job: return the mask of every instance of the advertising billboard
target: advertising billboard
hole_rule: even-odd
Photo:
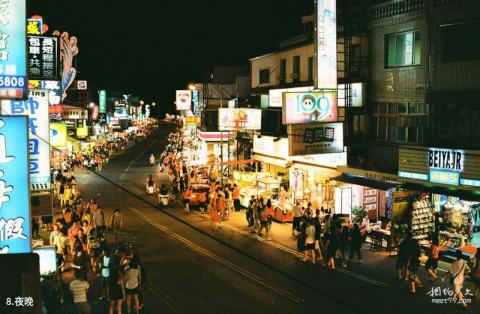
[[[50,145],[53,147],[65,147],[67,144],[67,127],[65,124],[61,123],[51,123],[50,126]]]
[[[78,127],[80,128],[76,128],[76,136],[80,138],[84,138],[88,136],[88,128],[86,127]]]
[[[176,93],[176,110],[180,111],[184,111],[191,110],[191,105],[192,99],[191,90],[177,90]]]
[[[59,80],[59,38],[54,36],[28,36],[27,45],[28,49],[27,53],[28,59],[28,78],[34,80]]]
[[[195,116],[186,116],[186,125],[189,126],[196,126],[197,124],[197,117]]]
[[[193,90],[192,92],[193,110],[193,114],[197,116],[200,116],[201,112],[200,113],[199,100],[199,90]]]
[[[241,108],[219,108],[218,118],[219,116],[218,125],[218,129],[223,131],[242,130],[261,130],[261,109]]]
[[[337,121],[337,93],[332,91],[330,92],[319,92],[297,93],[283,93],[283,99],[284,97],[282,115],[283,124],[299,124],[306,123],[329,122],[333,122]]]
[[[0,183],[0,254],[19,253],[31,253],[31,248],[30,207],[28,159],[28,120],[26,116],[0,116],[0,174],[1,178]]]
[[[52,106],[60,104],[61,100],[62,92],[61,82],[59,81],[37,80],[29,80],[28,83],[28,88],[31,89],[44,89],[49,90],[49,104]]]
[[[317,35],[316,39],[317,57],[317,78],[316,87],[320,89],[337,89],[337,37],[336,14],[336,0],[317,0]]]
[[[107,99],[106,90],[100,90],[99,93],[99,113],[106,113],[107,105]]]
[[[269,90],[269,107],[276,107],[281,108],[282,106],[283,96],[282,98],[282,93],[287,92],[308,92],[314,89],[314,87],[312,86],[309,86],[305,87],[297,87],[293,88],[277,89],[273,89]]]
[[[11,98],[22,99],[26,97],[28,84],[27,79],[27,53],[26,42],[26,0],[18,0],[14,1],[2,1],[0,5],[0,68],[0,98],[6,99]]]
[[[29,119],[29,127],[30,131],[29,140],[30,172],[30,181],[32,190],[50,190],[50,150],[49,139],[50,135],[49,120],[49,113],[48,90],[30,90],[28,99],[23,101],[21,100],[2,100],[2,112],[8,115],[27,115]]]
[[[335,123],[309,124],[297,124],[288,126],[289,148],[289,155],[292,156],[317,154],[332,153],[339,153],[343,152],[344,145],[343,142],[343,123]]]

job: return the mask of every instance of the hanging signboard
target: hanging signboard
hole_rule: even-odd
[[[29,79],[36,80],[59,80],[59,38],[54,36],[28,36],[28,73]]]
[[[30,90],[28,100],[2,100],[2,112],[8,115],[27,115],[29,118],[29,127],[30,131],[29,142],[30,170],[30,181],[32,190],[49,190],[51,178],[50,169],[50,153],[49,138],[50,134],[49,121],[49,115],[48,90]]]
[[[60,104],[61,100],[62,93],[61,82],[59,81],[37,80],[29,80],[28,83],[28,88],[31,89],[44,89],[49,90],[49,104],[53,106],[53,105],[57,105]]]
[[[76,128],[76,136],[80,138],[84,138],[88,136],[88,128],[84,127],[78,127],[80,128]]]
[[[200,116],[201,112],[200,114],[199,99],[199,90],[192,90],[192,94],[193,110],[193,114],[197,116]]]
[[[218,129],[223,131],[242,130],[261,130],[261,109],[241,108],[218,108]]]
[[[343,123],[324,123],[322,124],[302,124],[290,125],[288,129],[289,155],[292,156],[331,153],[339,153],[343,152]]]
[[[1,178],[0,185],[0,254],[21,253],[27,253],[31,252],[30,204],[28,162],[28,120],[26,116],[0,116],[0,174]]]
[[[65,147],[67,144],[67,128],[66,124],[60,123],[51,123],[50,126],[50,145],[53,147]]]
[[[317,33],[316,43],[317,61],[317,78],[316,87],[320,89],[337,89],[337,36],[336,13],[336,0],[317,0],[317,25],[316,29]]]
[[[191,90],[177,90],[176,93],[176,110],[180,111],[184,111],[191,110],[191,105],[192,99]]]
[[[99,93],[99,113],[106,113],[106,96],[106,90],[100,90]]]
[[[283,105],[282,116],[283,124],[297,124],[323,122],[333,122],[337,121],[337,94],[333,90],[328,92],[289,93],[291,92],[283,93]]]
[[[43,21],[42,19],[33,18],[29,18],[27,21],[27,35],[42,35]]]
[[[26,0],[16,0],[14,1],[1,1],[0,4],[0,98],[7,99],[9,98],[22,99],[27,96],[27,88],[28,84],[27,79],[26,30]]]
[[[94,105],[91,109],[92,113],[91,111],[91,118],[93,121],[97,121],[99,116],[99,107],[96,105]]]
[[[186,125],[189,126],[196,126],[197,124],[197,117],[195,116],[186,116]]]

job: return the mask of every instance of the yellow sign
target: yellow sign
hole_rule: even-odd
[[[50,123],[50,145],[53,147],[65,147],[67,142],[67,127],[65,124],[61,123]]]
[[[82,138],[84,138],[88,136],[88,128],[84,127],[81,127],[76,129],[76,133],[77,137]]]
[[[186,125],[196,126],[197,124],[197,117],[195,116],[186,116]]]

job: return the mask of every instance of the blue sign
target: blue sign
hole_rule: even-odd
[[[26,0],[17,0],[13,1],[1,1],[0,4],[0,98],[25,98],[28,84],[27,79],[27,70],[26,61],[27,57],[26,38]]]
[[[25,116],[0,116],[0,254],[15,253],[31,253],[30,207],[29,184],[28,136],[28,118]]]
[[[450,185],[459,185],[460,178],[460,174],[457,172],[444,171],[436,170],[430,170],[430,182],[443,184]]]
[[[200,116],[199,99],[199,91],[197,90],[193,90],[192,92],[193,110],[194,115],[199,116]]]
[[[429,176],[428,174],[418,173],[413,172],[399,171],[398,174],[399,177],[401,177],[413,179],[420,180],[424,180],[428,181],[429,180]]]
[[[480,187],[480,180],[468,179],[460,179],[460,184],[463,185],[467,185],[471,186]]]

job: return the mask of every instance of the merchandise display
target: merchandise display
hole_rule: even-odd
[[[413,234],[413,238],[419,241],[420,244],[427,244],[429,236],[433,230],[434,225],[433,222],[432,205],[426,200],[420,200],[413,203],[413,209],[411,215],[411,230]]]

